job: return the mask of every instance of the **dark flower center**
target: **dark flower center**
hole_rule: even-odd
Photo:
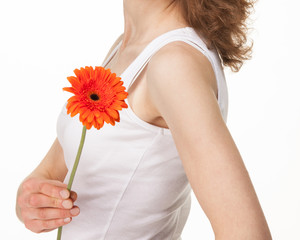
[[[94,101],[97,101],[101,98],[96,94],[94,93],[90,95],[90,99]]]

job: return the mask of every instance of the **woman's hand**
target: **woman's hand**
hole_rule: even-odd
[[[80,211],[78,207],[73,205],[77,198],[77,194],[73,191],[69,192],[66,185],[60,181],[35,178],[29,178],[22,183],[19,189],[19,193],[17,199],[17,205],[20,219],[28,229],[36,233],[38,233],[50,231],[67,224],[71,222],[72,218],[78,215]]]
[[[77,194],[73,191],[69,192],[67,189],[67,185],[63,183],[68,170],[65,163],[63,151],[58,139],[56,139],[45,157],[36,168],[21,184],[17,194],[16,209],[16,213],[18,217],[25,225],[30,230],[37,233],[50,231],[67,224],[71,221],[73,217],[79,215],[79,208],[73,205],[77,198]]]

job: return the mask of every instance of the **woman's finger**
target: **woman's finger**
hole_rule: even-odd
[[[70,197],[74,203],[77,199],[77,193],[73,191],[70,192]]]
[[[34,178],[30,178],[25,181],[22,185],[22,189],[25,194],[28,193],[41,193],[50,197],[64,199],[66,199],[70,197],[70,193],[67,189],[66,184],[63,183],[58,181],[52,180],[47,180]]]
[[[69,218],[62,219],[44,220],[28,220],[24,222],[26,228],[36,233],[39,233],[44,232],[48,230],[52,230],[64,225],[65,225],[71,222],[72,218],[68,217]]]
[[[80,212],[79,208],[76,206],[69,210],[64,209],[52,208],[31,208],[29,211],[28,209],[26,215],[28,219],[33,220],[47,220],[60,219],[64,219],[69,217],[73,217],[77,216]]]
[[[32,194],[28,195],[25,201],[27,207],[34,208],[54,208],[71,209],[73,206],[73,201],[70,199],[66,199],[66,200],[50,197],[43,194]]]

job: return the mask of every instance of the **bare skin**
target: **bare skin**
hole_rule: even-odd
[[[199,203],[210,221],[217,240],[238,240],[242,239],[251,240],[268,240],[272,239],[268,226],[251,181],[240,154],[221,115],[217,100],[217,85],[211,65],[204,55],[192,47],[182,42],[175,42],[167,45],[156,53],[129,91],[128,101],[135,114],[148,123],[170,129],[174,139],[188,179]],[[56,139],[54,144],[45,158],[29,177],[21,184],[17,199],[17,214],[29,229],[35,232],[49,231],[65,224],[64,220],[76,216],[71,214],[70,209],[78,209],[74,204],[76,193],[62,197],[59,192],[66,190],[66,186],[62,184],[67,172],[63,157],[63,152],[59,143]],[[107,66],[119,76],[149,42],[164,32],[187,26],[176,7],[166,7],[173,1],[165,0],[140,1],[130,0],[124,0],[124,11],[125,25],[124,34],[117,40],[115,44],[122,39],[121,48]],[[70,206],[64,207],[63,201],[69,202]]]

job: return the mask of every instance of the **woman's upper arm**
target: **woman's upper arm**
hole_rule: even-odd
[[[240,154],[222,117],[214,90],[215,79],[212,68],[206,57],[196,50],[191,50],[192,47],[178,44],[173,46],[167,46],[160,50],[150,61],[147,70],[147,83],[150,99],[159,113],[163,117],[171,131],[188,179],[195,194],[201,206],[211,223],[217,239],[241,239],[271,239],[267,224],[251,181]]]
[[[56,138],[48,152],[44,158],[40,163],[34,170],[30,175],[29,177],[42,177],[47,179],[58,180],[62,182],[63,182],[68,171],[64,158],[63,150],[57,138]]]

